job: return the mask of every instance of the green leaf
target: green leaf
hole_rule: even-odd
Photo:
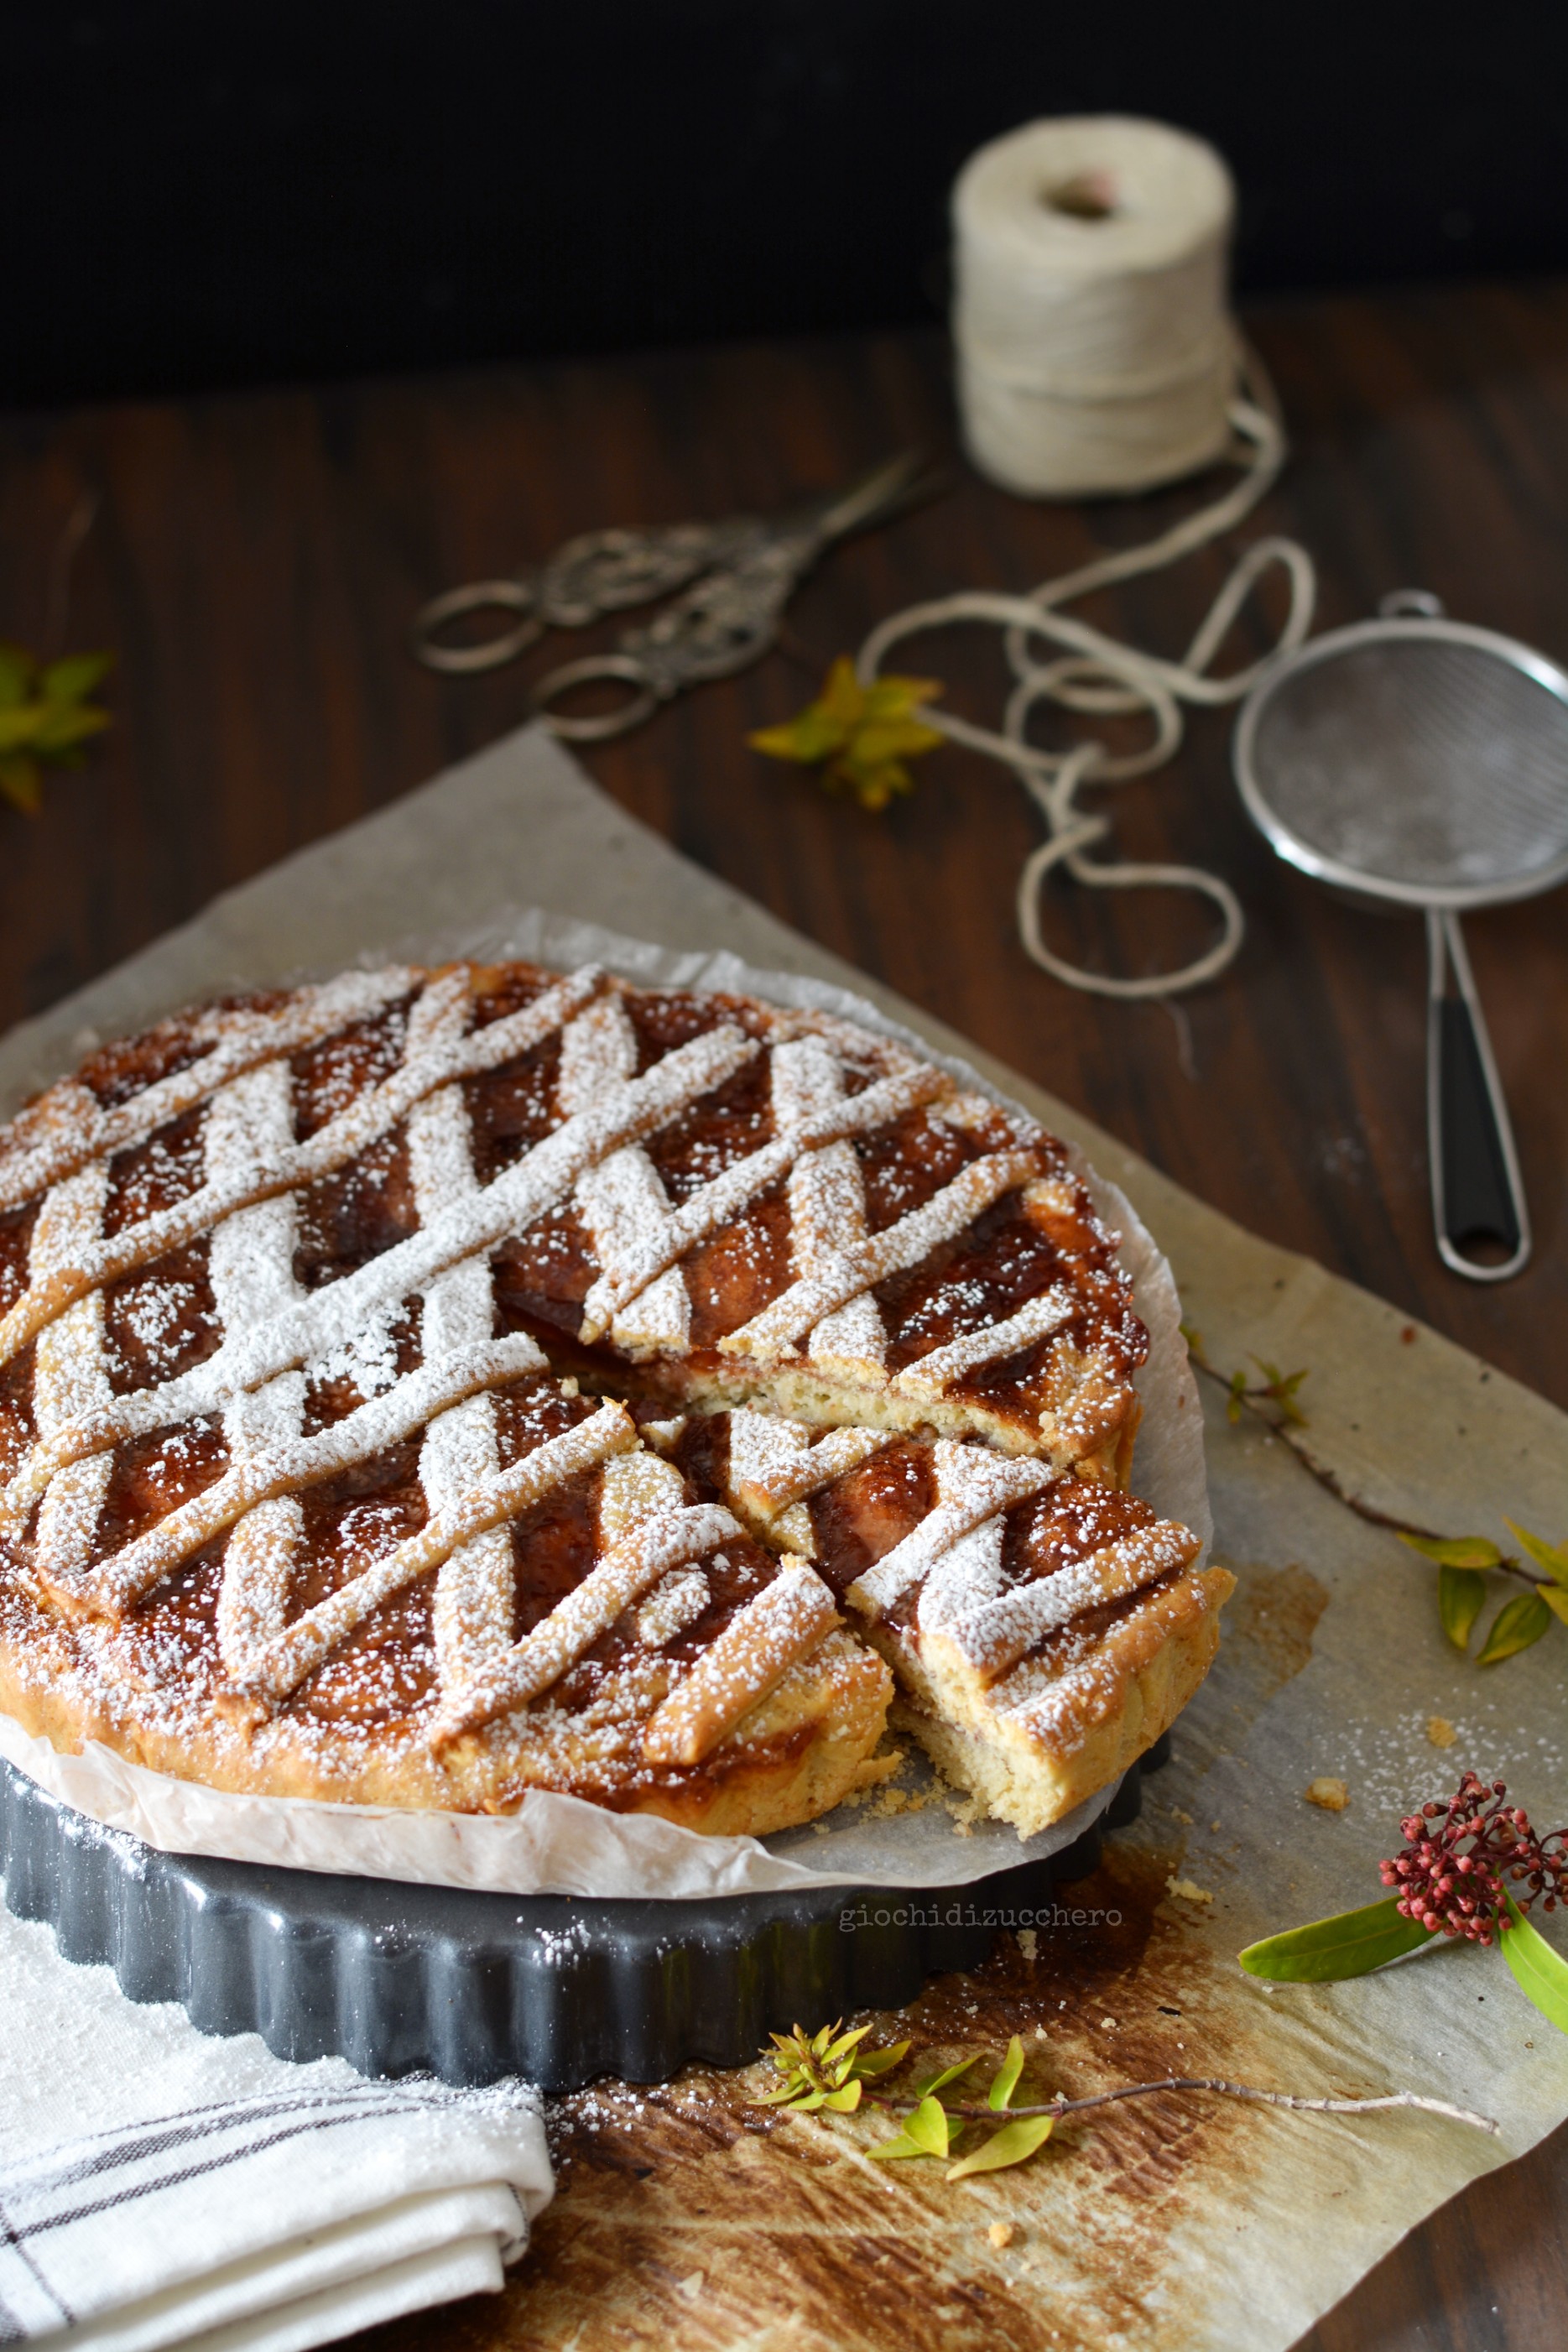
[[[858,2054],[855,2062],[857,2072],[863,2077],[873,2079],[890,2071],[903,2061],[907,2054],[911,2045],[908,2039],[888,2047]]]
[[[948,2181],[1015,2165],[1032,2156],[1051,2135],[1056,2117],[1047,2116],[1016,2118],[996,2132],[980,2147],[948,2168],[946,2178]]]
[[[918,2145],[904,2133],[901,2132],[893,2138],[874,2145],[864,2151],[867,2157],[874,2160],[899,2160],[909,2158],[928,2156],[931,2152],[927,2147]]]
[[[988,2104],[993,2112],[1005,2112],[1010,2103],[1023,2069],[1024,2055],[1020,2038],[1015,2033],[1010,2040],[1004,2063],[994,2079],[988,2095]]]
[[[1444,1631],[1455,1646],[1465,1652],[1474,1625],[1486,1600],[1487,1586],[1484,1575],[1479,1570],[1445,1565],[1440,1569],[1438,1582],[1438,1609]]]
[[[1245,1972],[1273,1981],[1312,1982],[1338,1980],[1364,1974],[1438,1939],[1397,1912],[1397,1897],[1392,1895],[1384,1900],[1262,1939],[1243,1949],[1237,1957]]]
[[[1244,1406],[1247,1384],[1246,1374],[1239,1370],[1233,1374],[1230,1381],[1227,1410],[1228,1420],[1234,1425],[1239,1423]]]
[[[924,2101],[963,2075],[977,2063],[978,2053],[967,2059],[958,2062],[918,2084],[914,2095],[917,2099]]]
[[[1542,2014],[1561,2032],[1568,2034],[1568,1963],[1525,1918],[1510,1894],[1503,1897],[1511,1926],[1500,1938],[1501,1949],[1515,1980]]]
[[[1546,1607],[1564,1623],[1568,1623],[1568,1589],[1551,1586],[1540,1590],[1539,1597]]]
[[[23,647],[11,642],[0,641],[0,709],[11,709],[32,699],[37,671],[37,660]]]
[[[1305,1426],[1305,1420],[1296,1402],[1297,1392],[1301,1383],[1309,1375],[1309,1368],[1302,1368],[1289,1375],[1284,1375],[1277,1365],[1253,1355],[1250,1359],[1263,1375],[1266,1383],[1264,1393],[1278,1405],[1284,1423]]]
[[[837,2112],[852,2112],[859,2106],[862,2094],[862,2083],[858,2079],[854,2079],[828,2094],[822,2103],[825,2108]]]
[[[1476,1662],[1480,1665],[1496,1663],[1532,1646],[1549,1629],[1552,1615],[1538,1592],[1531,1591],[1507,1602],[1493,1621]]]
[[[1531,1559],[1558,1582],[1568,1587],[1568,1544],[1552,1546],[1505,1517],[1505,1522]]]
[[[1441,1565],[1454,1568],[1480,1570],[1499,1567],[1503,1557],[1498,1547],[1488,1539],[1480,1537],[1466,1537],[1449,1539],[1420,1536],[1406,1530],[1398,1530],[1399,1540]]]
[[[945,2158],[950,2148],[951,2119],[938,2099],[929,2095],[922,2098],[918,2106],[904,2124],[904,2133],[923,2153]]]
[[[113,654],[103,652],[62,657],[43,669],[37,686],[44,699],[52,703],[78,704],[97,687],[113,665]]]

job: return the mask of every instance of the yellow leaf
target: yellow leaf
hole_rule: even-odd
[[[1505,1516],[1505,1522],[1531,1559],[1561,1584],[1568,1587],[1568,1545],[1553,1546]]]
[[[831,664],[818,707],[828,719],[847,729],[858,724],[866,712],[866,691],[860,684],[852,659],[841,655]]]
[[[936,730],[909,719],[869,720],[855,730],[850,755],[859,764],[873,766],[905,755],[915,755],[938,747],[944,740]]]
[[[907,2117],[903,2127],[904,2136],[925,2153],[938,2157],[946,2157],[950,2144],[951,2120],[938,2099],[932,2094],[922,2098],[916,2110]]]
[[[923,704],[935,698],[943,690],[939,681],[889,675],[879,677],[863,693],[864,716],[870,720],[907,719]]]
[[[878,813],[914,787],[904,761],[936,748],[946,740],[939,730],[916,719],[915,710],[942,691],[938,681],[891,676],[862,688],[850,657],[841,656],[832,664],[820,697],[788,723],[755,731],[747,739],[752,747],[771,757],[823,768],[822,784],[830,791],[852,794],[863,808]]]
[[[1540,1589],[1508,1601],[1493,1621],[1476,1662],[1481,1665],[1500,1662],[1532,1645],[1548,1631],[1551,1619]]]
[[[110,713],[96,707],[69,704],[47,704],[38,707],[39,722],[32,738],[37,748],[43,754],[60,754],[109,726]]]
[[[0,709],[14,709],[31,698],[37,670],[36,660],[24,647],[9,642],[0,641]]]
[[[37,814],[40,806],[40,777],[37,762],[25,753],[14,753],[0,757],[0,792],[26,814]]]
[[[1028,2160],[1051,2134],[1055,2118],[1049,2116],[1016,2118],[993,2134],[983,2145],[948,2168],[946,2178],[950,2182],[983,2171],[1003,2168]]]
[[[34,741],[47,713],[46,706],[36,702],[0,709],[0,753],[11,751]]]
[[[844,730],[836,723],[825,718],[820,706],[814,705],[786,724],[752,732],[747,739],[749,745],[769,756],[809,765],[816,764],[840,748],[846,739]]]

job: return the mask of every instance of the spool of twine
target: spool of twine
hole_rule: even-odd
[[[999,486],[1022,495],[1062,498],[1139,490],[1178,478],[1216,459],[1229,443],[1238,342],[1226,299],[1234,188],[1224,161],[1203,141],[1157,122],[1107,115],[1038,121],[985,146],[969,160],[954,188],[955,292],[953,324],[964,435],[973,463]]]
[[[1158,654],[1121,641],[1066,609],[1092,593],[1170,567],[1238,528],[1263,500],[1284,462],[1288,444],[1272,388],[1226,307],[1227,259],[1235,198],[1228,168],[1205,142],[1156,122],[1105,116],[1038,122],[979,150],[954,188],[956,372],[965,438],[975,466],[1003,488],[1027,496],[1065,498],[1148,489],[1224,460],[1239,477],[1143,543],[1107,552],[1030,590],[967,588],[887,616],[861,646],[856,672],[869,687],[892,652],[914,635],[966,623],[998,628],[1012,683],[998,726],[931,704],[920,715],[954,742],[1012,769],[1043,820],[1044,836],[1021,866],[1016,897],[1019,938],[1030,959],[1069,986],[1120,1001],[1168,1000],[1218,977],[1235,959],[1244,937],[1243,911],[1228,880],[1200,866],[1117,857],[1109,815],[1082,798],[1161,770],[1179,752],[1187,707],[1218,709],[1242,698],[1270,656],[1301,645],[1311,629],[1317,584],[1309,551],[1283,536],[1260,537],[1241,552],[1184,652]],[[1126,974],[1085,968],[1049,942],[1041,903],[1053,876],[1091,889],[1196,892],[1218,916],[1218,937],[1178,970]],[[1267,574],[1283,575],[1289,604],[1268,653],[1223,673],[1218,661],[1238,615]],[[1091,722],[1076,741],[1035,740],[1036,716],[1051,709]],[[1134,748],[1092,732],[1092,721],[1136,715],[1148,721],[1148,740]]]

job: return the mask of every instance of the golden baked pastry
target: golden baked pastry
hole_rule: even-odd
[[[0,1133],[0,1706],[66,1746],[92,1736],[159,1769],[260,1792],[498,1811],[541,1785],[716,1831],[763,1831],[813,1817],[871,1773],[891,1687],[883,1661],[841,1623],[831,1577],[640,1439],[626,1397],[652,1424],[756,1401],[885,1449],[904,1431],[940,1458],[1114,1487],[1129,1466],[1144,1339],[1113,1247],[1053,1139],[885,1039],[815,1013],[518,965],[371,971],[194,1011],[94,1055]]]
[[[1218,1612],[1235,1581],[1224,1569],[1196,1570],[1198,1538],[1128,1493],[967,1443],[844,1427],[821,1435],[750,1407],[685,1422],[665,1440],[695,1491],[722,1496],[761,1538],[811,1563],[893,1669],[899,1692],[892,1712],[947,1776],[1029,1837],[1114,1779],[1166,1729],[1206,1675],[1218,1642]]]

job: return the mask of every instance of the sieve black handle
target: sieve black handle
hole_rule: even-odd
[[[1428,1110],[1431,1182],[1437,1248],[1446,1265],[1470,1279],[1491,1283],[1521,1271],[1531,1255],[1530,1225],[1510,1122],[1458,918],[1429,909]]]

